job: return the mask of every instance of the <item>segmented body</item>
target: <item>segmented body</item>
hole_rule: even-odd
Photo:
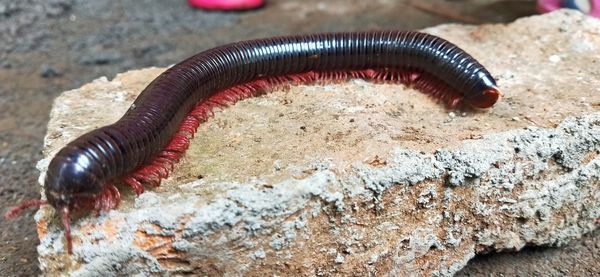
[[[71,142],[56,154],[49,166],[45,182],[46,195],[49,204],[62,211],[67,226],[69,210],[83,208],[100,210],[112,208],[118,204],[120,193],[112,184],[120,181],[130,185],[138,194],[144,191],[144,185],[158,185],[161,178],[166,178],[187,147],[199,123],[206,120],[212,107],[229,104],[280,85],[291,83],[309,83],[320,80],[343,79],[352,77],[397,82],[411,85],[454,106],[461,102],[482,108],[492,106],[499,96],[494,79],[486,69],[468,54],[450,42],[434,36],[417,32],[388,31],[384,32],[340,33],[280,37],[240,42],[218,47],[198,54],[170,68],[147,86],[123,117],[115,123],[90,132]]]

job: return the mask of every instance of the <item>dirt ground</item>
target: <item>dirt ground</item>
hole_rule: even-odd
[[[100,76],[112,77],[117,73],[130,69],[173,64],[197,52],[220,44],[243,39],[285,34],[331,31],[389,29],[418,29],[448,22],[474,23],[505,22],[534,13],[534,1],[508,0],[400,1],[378,0],[371,1],[353,0],[306,1],[270,0],[264,9],[241,13],[203,12],[189,8],[184,0],[170,1],[151,0],[137,1],[34,0],[13,1],[0,0],[0,200],[3,212],[11,205],[23,200],[38,197],[36,162],[41,158],[41,148],[52,100],[64,90],[75,88]],[[474,259],[458,276],[504,276],[523,275],[580,276],[590,272],[590,268],[600,268],[596,251],[600,246],[600,235],[598,231],[561,249],[541,248],[527,249],[518,253],[491,254]],[[33,210],[11,222],[0,218],[0,276],[30,276],[38,274],[36,247],[38,243],[33,221]]]

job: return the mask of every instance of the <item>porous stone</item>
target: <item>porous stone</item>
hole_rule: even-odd
[[[450,276],[462,268],[474,255],[494,251],[517,251],[527,245],[560,246],[597,228],[600,215],[600,92],[600,21],[569,11],[562,11],[521,19],[509,25],[443,25],[423,30],[454,42],[472,54],[496,76],[504,96],[497,105],[486,111],[448,111],[421,93],[398,85],[377,85],[358,80],[322,86],[301,86],[246,100],[219,112],[201,127],[186,156],[160,188],[153,189],[136,198],[130,190],[123,188],[124,200],[118,209],[73,220],[74,256],[65,255],[63,229],[51,207],[43,207],[36,216],[41,244],[38,248],[41,267],[46,274],[69,274],[80,276],[193,274],[238,276],[303,275],[419,275]],[[53,108],[44,147],[45,158],[39,162],[41,184],[50,157],[65,144],[84,132],[118,120],[144,86],[165,69],[152,68],[121,73],[111,81],[103,77],[57,98]]]

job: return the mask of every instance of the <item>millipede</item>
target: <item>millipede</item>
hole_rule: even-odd
[[[126,112],[117,122],[86,133],[60,149],[49,164],[44,181],[45,198],[26,201],[6,213],[7,218],[14,217],[28,207],[51,205],[61,215],[68,253],[72,254],[72,242],[70,230],[70,216],[75,211],[105,211],[118,207],[122,195],[116,185],[122,184],[130,187],[139,196],[146,188],[159,186],[162,179],[167,178],[188,147],[199,125],[209,119],[214,108],[230,105],[244,98],[260,95],[275,89],[295,85],[360,78],[378,82],[395,82],[417,89],[446,104],[451,109],[463,104],[476,108],[489,108],[502,96],[493,77],[480,63],[462,49],[444,39],[429,34],[412,31],[377,31],[365,32],[331,33],[277,37],[232,43],[199,53],[169,68],[150,83],[140,94]]]

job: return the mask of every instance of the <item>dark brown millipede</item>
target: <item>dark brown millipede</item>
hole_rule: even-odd
[[[129,185],[138,195],[144,191],[144,186],[158,186],[162,178],[166,178],[187,148],[199,124],[208,118],[212,108],[234,103],[241,99],[263,93],[275,87],[326,80],[337,80],[353,78],[398,82],[414,87],[454,107],[462,103],[478,108],[487,108],[493,105],[501,95],[491,74],[471,56],[450,42],[429,34],[406,31],[380,31],[374,32],[334,33],[278,37],[233,43],[199,53],[170,68],[150,83],[141,93],[123,117],[113,124],[89,132],[69,143],[56,154],[49,164],[44,185],[47,200],[28,201],[8,212],[5,217],[13,217],[27,207],[49,204],[62,214],[68,253],[72,252],[69,218],[71,211],[107,210],[118,206],[121,194],[114,184],[121,183]]]

